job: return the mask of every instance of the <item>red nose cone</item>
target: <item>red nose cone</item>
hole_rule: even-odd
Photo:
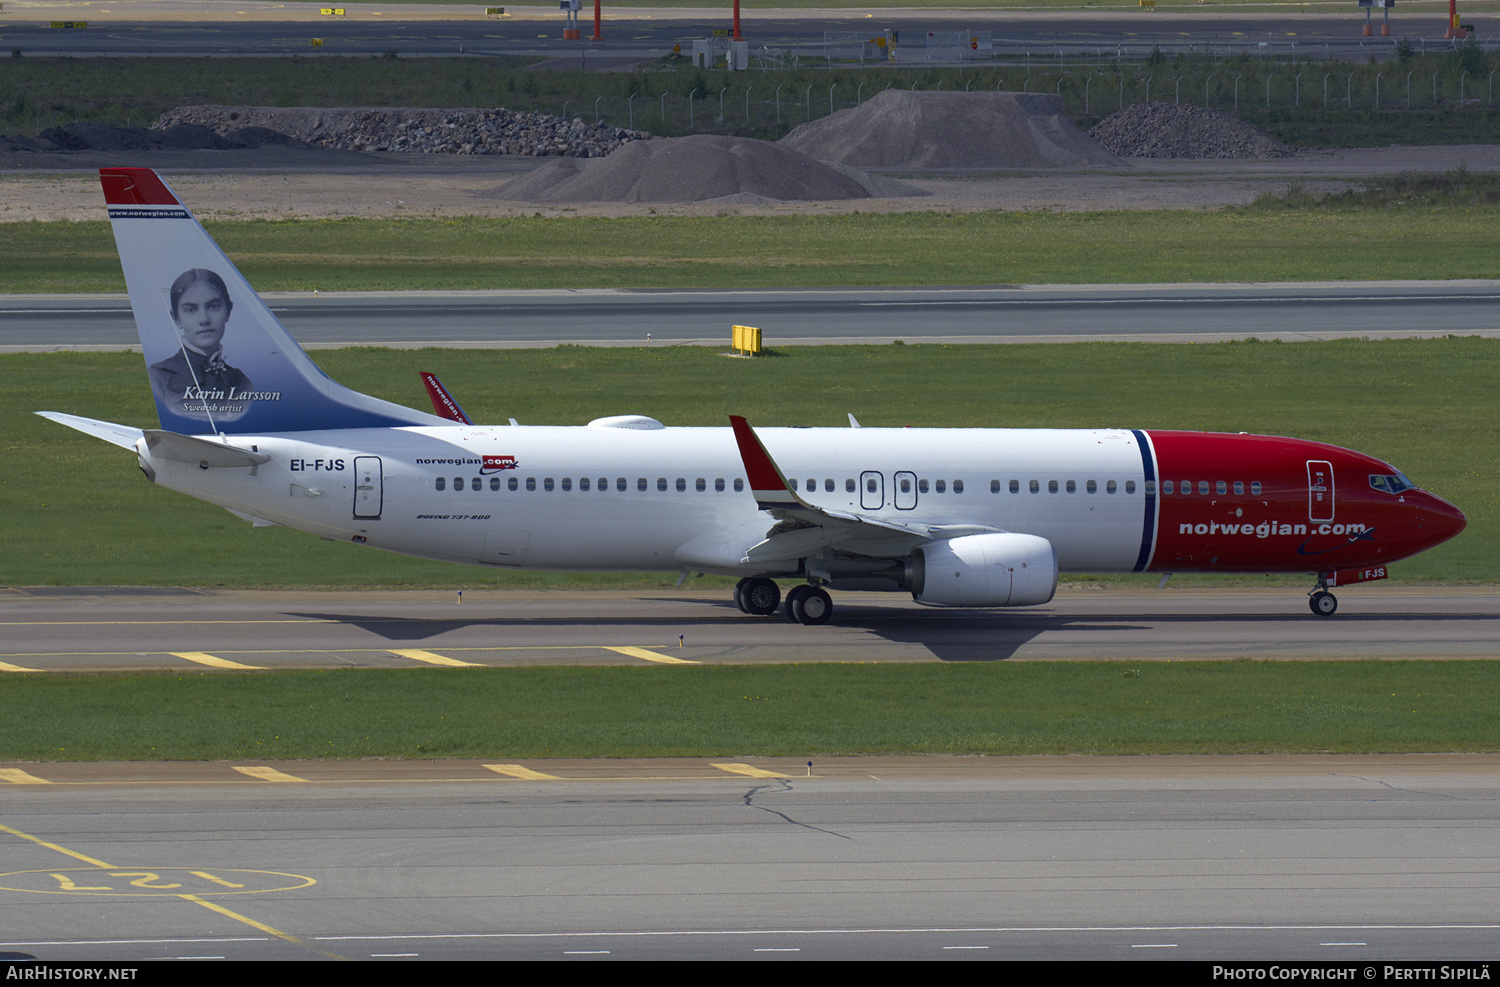
[[[1431,494],[1426,494],[1424,506],[1427,516],[1424,520],[1424,527],[1434,545],[1452,538],[1458,534],[1466,527],[1467,521],[1465,516],[1458,508],[1444,500]]]

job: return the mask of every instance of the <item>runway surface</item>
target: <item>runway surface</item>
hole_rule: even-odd
[[[1385,963],[1492,961],[1500,918],[1500,757],[1449,755],[1384,757],[1206,758],[874,758],[805,763],[686,762],[357,764],[6,766],[0,825],[1,957],[78,960],[217,959],[1129,959],[1326,961],[1388,980]]]
[[[1027,286],[709,291],[626,290],[266,294],[266,300],[296,338],[308,348],[351,345],[440,346],[664,345],[687,344],[727,346],[733,324],[760,327],[766,345],[932,342],[953,343],[1115,341],[1204,342],[1253,337],[1292,341],[1330,338],[1500,334],[1495,315],[1500,283],[1489,281],[1428,282]],[[125,296],[0,296],[0,351],[46,351],[77,348],[138,349],[139,341]]]
[[[470,590],[458,604],[456,592],[217,592],[41,588],[0,590],[0,671],[123,671],[143,669],[265,669],[374,667],[718,663],[1061,660],[1495,658],[1500,651],[1500,595],[1492,587],[1412,589],[1361,586],[1339,591],[1340,611],[1330,619],[1311,615],[1302,586],[1273,589],[1195,590],[1092,590],[1067,588],[1048,606],[1010,610],[944,610],[919,606],[902,594],[835,593],[833,621],[819,628],[796,624],[779,615],[752,618],[735,609],[728,590],[549,592]]]

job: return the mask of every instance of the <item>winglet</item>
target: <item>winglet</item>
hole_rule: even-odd
[[[440,416],[467,425],[474,424],[436,375],[425,371],[419,372],[435,411]]]
[[[792,491],[784,476],[744,417],[731,415],[730,421],[746,472],[748,481],[759,508],[765,510],[799,507],[816,510]]]

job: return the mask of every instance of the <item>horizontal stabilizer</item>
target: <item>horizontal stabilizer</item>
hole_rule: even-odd
[[[134,450],[143,433],[141,429],[57,412],[43,411],[36,414],[125,449]]]
[[[194,464],[202,468],[253,467],[269,461],[271,457],[267,454],[238,448],[218,441],[159,430],[146,430],[142,433],[152,457],[169,459]]]

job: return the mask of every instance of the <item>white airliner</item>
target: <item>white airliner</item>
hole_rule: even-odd
[[[1314,614],[1331,615],[1338,606],[1328,587],[1385,577],[1387,565],[1455,536],[1467,523],[1461,512],[1377,459],[1338,447],[1282,437],[1112,428],[1062,430],[859,428],[755,428],[738,416],[725,427],[667,427],[647,416],[623,415],[567,427],[474,425],[435,379],[427,380],[437,416],[351,391],[323,375],[163,181],[150,169],[108,168],[101,177],[160,418],[160,429],[143,429],[50,412],[44,416],[134,452],[149,480],[227,509],[256,525],[282,525],[393,552],[495,568],[701,572],[740,575],[734,600],[745,613],[771,615],[782,601],[775,577],[797,581],[784,600],[786,616],[806,624],[824,623],[833,611],[827,588],[900,589],[921,603],[962,608],[1046,604],[1062,572],[1306,572],[1317,579],[1309,600]]]

